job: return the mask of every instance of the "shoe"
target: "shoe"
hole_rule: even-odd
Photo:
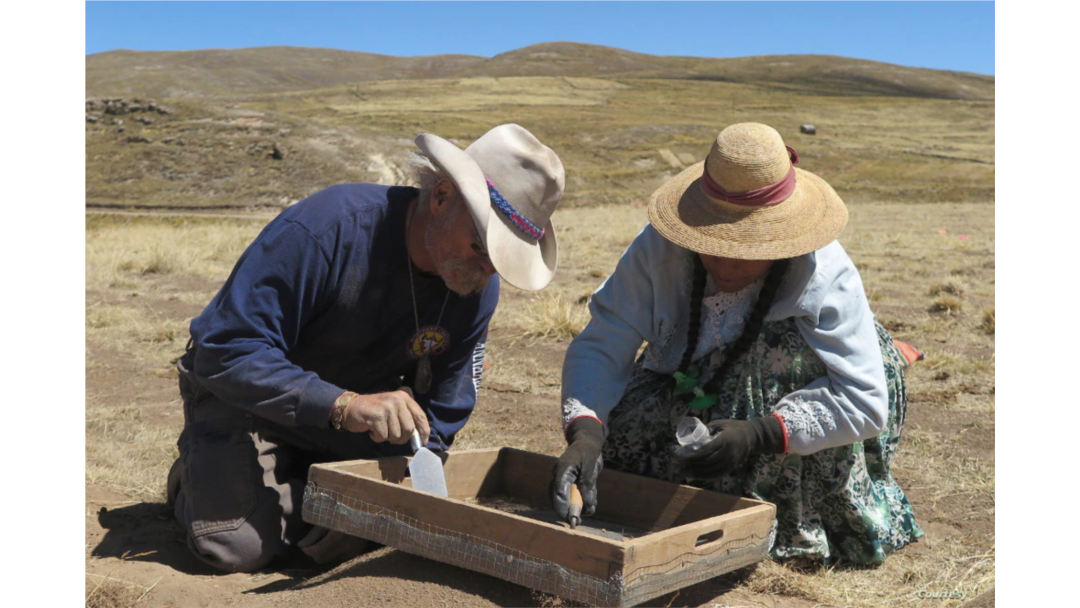
[[[297,547],[317,564],[323,566],[339,564],[354,558],[373,549],[373,542],[345,533],[324,528],[320,526],[314,526],[305,537],[297,543]]]

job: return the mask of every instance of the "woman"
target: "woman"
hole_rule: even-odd
[[[705,162],[690,167],[657,190],[650,199],[648,224],[626,251],[616,269],[590,299],[591,322],[569,347],[563,370],[563,419],[568,445],[555,468],[552,497],[560,516],[566,517],[571,483],[580,486],[587,516],[596,510],[596,475],[605,467],[772,502],[777,506],[776,539],[770,554],[776,558],[798,557],[828,563],[841,559],[859,564],[880,564],[888,554],[922,536],[911,507],[889,470],[903,427],[906,402],[902,363],[889,335],[873,318],[858,272],[836,239],[847,222],[847,209],[831,187],[818,176],[795,167],[799,157],[770,126],[743,122],[720,132]],[[688,415],[708,422],[709,441],[697,449],[678,449],[675,428]],[[648,346],[634,362],[643,341]]]

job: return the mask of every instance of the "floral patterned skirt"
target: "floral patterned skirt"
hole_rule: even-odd
[[[710,481],[687,480],[675,455],[675,428],[689,409],[674,398],[672,376],[646,370],[639,361],[624,396],[609,417],[609,433],[603,450],[604,467],[771,502],[777,506],[776,539],[770,553],[775,559],[800,558],[831,564],[839,559],[859,565],[880,565],[888,554],[923,536],[907,498],[890,473],[890,465],[900,439],[906,411],[906,399],[903,364],[890,335],[878,323],[877,328],[886,371],[889,397],[889,420],[880,435],[855,444],[823,450],[807,456],[789,454],[756,456],[730,474]],[[708,412],[707,420],[722,418],[744,419],[769,415],[782,397],[827,374],[825,366],[804,341],[792,319],[765,323],[758,339],[721,385],[717,402]]]

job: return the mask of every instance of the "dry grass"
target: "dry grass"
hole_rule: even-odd
[[[133,498],[163,502],[165,497],[164,481],[169,467],[177,455],[177,430],[162,426],[159,420],[154,420],[146,407],[133,403],[112,403],[104,395],[88,395],[86,407],[86,459],[85,475],[87,484],[95,484],[116,489]],[[180,407],[178,398],[175,407]]]
[[[511,446],[515,448],[541,454],[558,456],[564,444],[561,439],[557,442],[535,432],[537,425],[549,422],[554,425],[559,424],[553,416],[551,420],[520,420],[497,425],[480,422],[474,425],[473,420],[456,436],[453,450],[481,448],[490,448],[494,446]]]
[[[967,289],[965,285],[961,280],[954,279],[932,283],[929,290],[929,295],[934,296],[938,296],[944,294],[955,296],[958,298],[962,297]]]
[[[212,218],[161,218],[100,215],[88,217],[86,240],[86,280],[88,290],[129,289],[151,289],[157,285],[158,276],[177,273],[220,282],[227,277],[237,259],[271,216],[256,216],[249,220],[235,220]]]
[[[611,96],[628,87],[614,80],[590,78],[520,77],[500,78],[481,77],[468,79],[392,81],[375,82],[364,86],[362,96],[336,96],[330,107],[344,116],[367,117],[373,114],[399,114],[411,112],[463,112],[483,110],[498,105],[541,106],[592,106],[604,104]],[[442,94],[451,87],[457,88],[458,94],[448,96]]]
[[[170,361],[181,353],[186,342],[188,318],[170,317],[157,310],[156,300],[168,300],[204,306],[227,276],[238,258],[268,218],[257,217],[250,220],[226,220],[211,218],[166,218],[111,216],[88,216],[86,242],[86,323],[87,341],[97,347],[130,354],[135,361],[152,365],[159,370],[168,370]]]
[[[88,303],[86,310],[86,338],[97,346],[114,351],[127,353],[136,361],[150,364],[158,368],[166,367],[181,353],[188,338],[187,330],[188,320],[166,317],[149,306],[107,304],[100,300]]]
[[[746,589],[758,593],[795,597],[826,606],[873,608],[885,606],[924,605],[928,601],[917,596],[920,591],[955,591],[964,593],[970,599],[994,586],[995,577],[995,554],[994,549],[972,553],[970,546],[952,539],[936,543],[933,555],[911,553],[902,551],[888,558],[882,566],[872,569],[837,567],[807,567],[771,562],[762,563],[747,580]],[[963,603],[960,599],[934,600],[934,606],[957,608]]]
[[[980,329],[987,334],[992,336],[995,332],[995,323],[996,317],[995,312],[995,308],[991,307],[983,312],[983,316],[978,329]]]
[[[142,275],[151,274],[168,274],[179,268],[183,267],[182,261],[176,258],[173,251],[158,243],[153,243],[146,251],[137,252],[137,256],[120,263],[117,269]]]
[[[932,312],[943,312],[950,315],[957,315],[963,310],[963,299],[950,295],[942,295],[935,299],[931,304],[928,310]]]
[[[520,340],[550,339],[564,341],[580,333],[589,320],[587,298],[614,269],[620,255],[629,245],[647,222],[644,207],[602,207],[558,209],[553,219],[560,243],[560,258],[556,277],[549,287],[536,294],[509,288],[503,289],[498,310],[492,326],[506,330],[508,334]]]
[[[962,443],[958,435],[949,435],[935,431],[920,429],[908,429],[904,435],[905,453],[897,461],[895,467],[897,474],[908,481],[908,491],[917,489],[926,492],[930,500],[922,505],[923,509],[933,510],[937,502],[953,496],[994,496],[995,477],[993,464],[960,450],[958,446]]]
[[[459,450],[471,449],[489,447],[492,431],[486,423],[479,421],[471,421],[455,436],[454,449]]]
[[[530,339],[551,339],[557,341],[569,340],[582,332],[590,317],[585,303],[572,301],[556,293],[542,293],[530,301],[519,314],[514,324],[521,329],[520,337]]]
[[[540,365],[537,359],[523,355],[507,356],[495,345],[488,345],[488,353],[493,364],[484,377],[485,385],[500,391],[526,393],[558,398],[560,382],[560,370],[554,370],[547,366]]]
[[[925,361],[920,363],[919,367],[909,370],[908,375],[919,379],[924,371],[933,371],[937,374],[944,372],[952,376],[967,377],[971,380],[977,378],[979,383],[985,383],[989,381],[988,385],[993,386],[992,378],[995,367],[992,355],[980,356],[969,355],[946,349],[927,348]]]
[[[156,585],[156,583],[148,587],[106,576],[87,573],[85,603],[88,608],[130,608],[144,601]]]

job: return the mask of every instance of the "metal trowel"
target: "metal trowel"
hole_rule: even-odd
[[[413,488],[446,497],[448,494],[444,471],[441,459],[425,446],[417,430],[413,429],[410,441],[414,454],[408,465]]]

